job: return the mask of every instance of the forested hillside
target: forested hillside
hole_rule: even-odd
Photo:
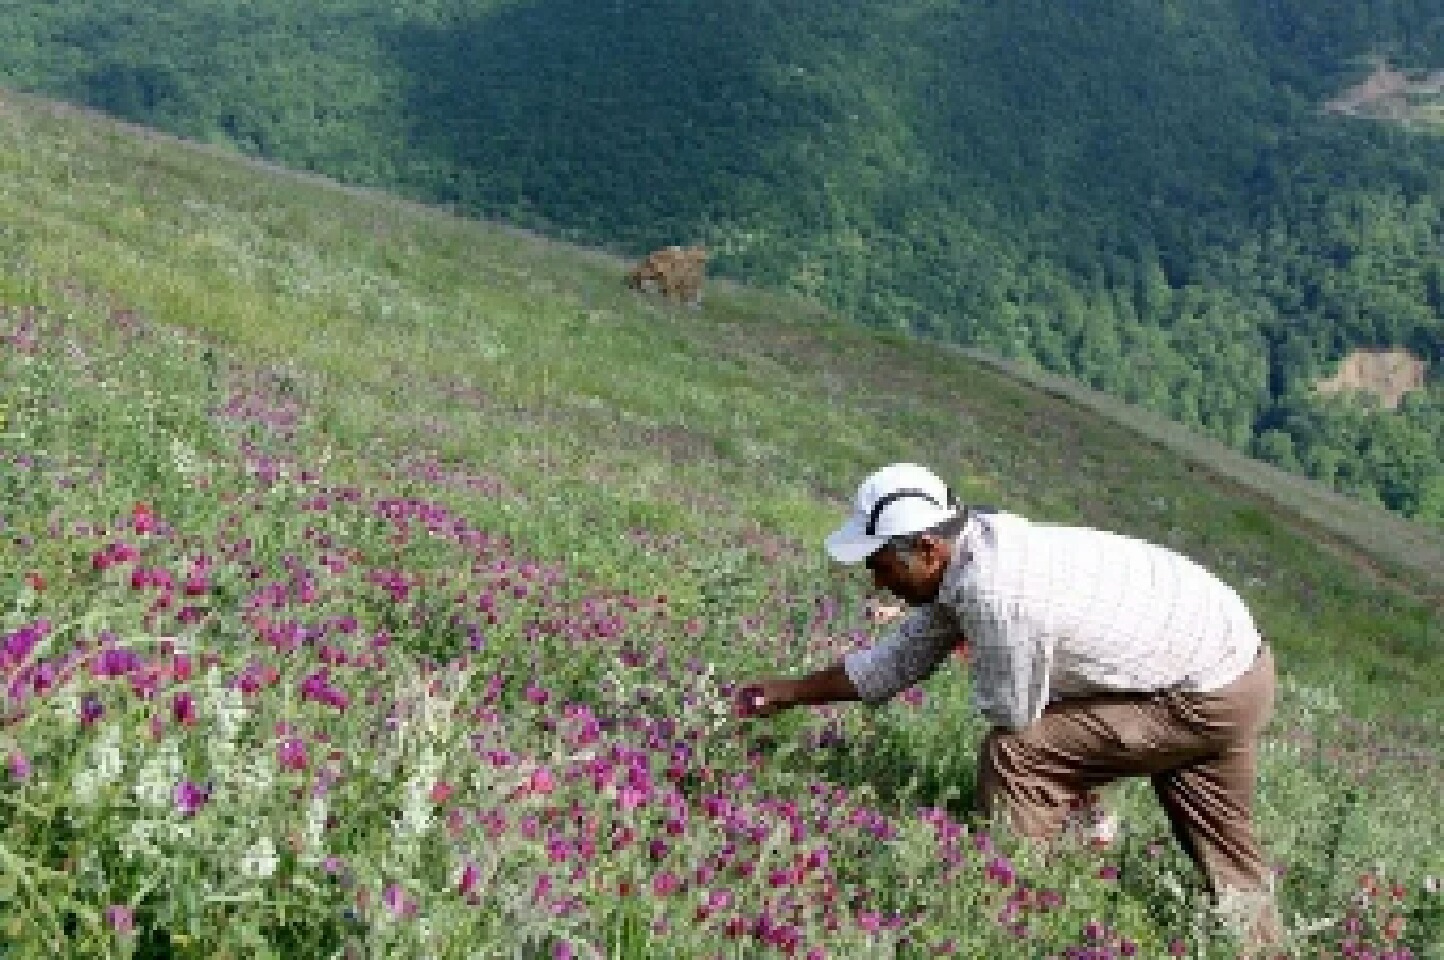
[[[867,323],[904,328],[1026,359],[1166,413],[1250,452],[1418,518],[1444,522],[1444,255],[1444,134],[1436,127],[1342,118],[1321,109],[1383,57],[1403,71],[1444,68],[1444,23],[1435,0],[1104,2],[850,0],[821,6],[796,0],[743,0],[719,7],[672,0],[430,0],[398,6],[372,0],[134,1],[121,10],[91,3],[0,0],[0,82],[88,103],[123,116],[284,162],[635,253],[660,243],[708,241],[725,273],[801,290]],[[1432,365],[1432,382],[1393,413],[1314,395],[1313,384],[1357,346],[1405,347]]]

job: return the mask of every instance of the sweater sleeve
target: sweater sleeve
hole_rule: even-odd
[[[952,613],[936,603],[914,608],[878,645],[846,655],[843,661],[845,671],[862,700],[873,705],[880,704],[930,676],[948,657],[961,635]]]

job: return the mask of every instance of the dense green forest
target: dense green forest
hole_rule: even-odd
[[[707,241],[720,273],[803,291],[860,320],[1023,357],[1167,414],[1264,458],[1423,520],[1444,520],[1444,129],[1339,118],[1320,105],[1369,73],[1373,56],[1405,68],[1444,68],[1444,23],[1435,0],[1012,0],[843,0],[830,4],[761,0],[707,6],[675,0],[422,0],[398,6],[373,0],[134,0],[123,9],[75,0],[0,0],[0,83],[89,104],[127,118],[319,172],[634,254],[663,243]],[[1313,383],[1356,346],[1404,346],[1431,364],[1432,381],[1395,412],[1314,394]]]

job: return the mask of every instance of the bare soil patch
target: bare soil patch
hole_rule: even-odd
[[[1376,396],[1384,407],[1391,410],[1397,409],[1406,394],[1426,388],[1429,368],[1428,363],[1405,350],[1397,349],[1357,349],[1342,361],[1334,376],[1316,382],[1316,389],[1323,394],[1335,394],[1348,391],[1366,392]]]
[[[1444,125],[1444,70],[1412,70],[1392,68],[1385,60],[1374,61],[1374,69],[1368,77],[1324,104],[1324,112],[1346,116],[1403,123],[1426,122]]]

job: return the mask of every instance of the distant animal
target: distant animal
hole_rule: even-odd
[[[710,254],[704,246],[683,247],[671,246],[652,252],[627,273],[627,285],[634,290],[650,294],[658,294],[665,299],[693,306],[700,304],[706,264]]]

